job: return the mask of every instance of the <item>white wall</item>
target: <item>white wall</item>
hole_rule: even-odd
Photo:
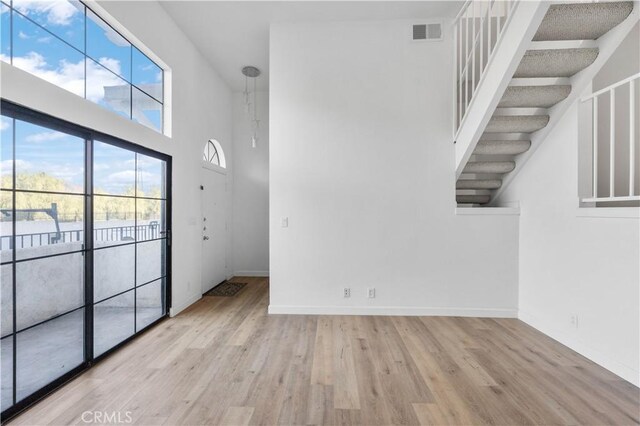
[[[99,4],[166,63],[172,70],[172,101],[173,105],[172,138],[168,138],[142,126],[120,117],[94,104],[2,62],[2,97],[54,116],[98,130],[173,156],[173,242],[172,246],[173,264],[172,313],[178,312],[201,296],[201,228],[200,164],[203,146],[209,138],[215,138],[222,143],[229,164],[233,158],[231,141],[232,123],[232,100],[231,91],[170,18],[157,2],[128,2],[104,1]]]
[[[454,197],[454,147],[451,134],[452,120],[452,45],[445,22],[446,42],[410,42],[410,21],[279,24],[272,26],[270,56],[270,261],[271,289],[270,312],[317,313],[455,314],[459,315],[514,316],[517,308],[518,216],[456,216]],[[376,299],[365,298],[367,287],[376,287]],[[342,288],[351,287],[351,298],[342,298]],[[289,228],[281,228],[281,217],[289,217]]]
[[[627,213],[628,217],[606,217],[608,210],[578,209],[578,106],[574,105],[531,158],[515,180],[502,196],[500,201],[519,201],[521,210],[520,225],[520,275],[519,316],[522,320],[635,384],[639,384],[640,360],[640,315],[639,311],[640,287],[640,229],[637,209]],[[578,315],[578,327],[571,323],[571,315]]]
[[[500,198],[500,202],[520,201],[520,318],[636,385],[640,384],[640,210],[627,208],[601,209],[578,209],[578,188],[590,190],[591,149],[590,126],[585,131],[585,115],[590,116],[590,105],[576,103],[566,114]],[[637,25],[594,78],[592,90],[597,90],[639,71],[638,47],[640,30]],[[628,163],[628,150],[618,150],[618,168],[624,171],[623,186],[628,190],[628,167],[624,170],[624,163]],[[616,107],[623,117],[617,121],[617,128],[628,129],[628,109],[620,105]],[[606,113],[601,111],[599,128],[608,127],[608,101]],[[607,175],[606,188],[600,188],[600,194],[608,194],[608,168],[600,170]],[[601,151],[602,163],[608,164],[608,152]],[[608,149],[608,137],[601,135],[601,145]],[[573,315],[578,317],[577,327],[570,322]],[[628,130],[623,138],[619,133],[620,140],[628,141]],[[605,217],[608,213],[620,217]],[[588,181],[579,183],[579,178]]]
[[[234,276],[269,276],[269,231],[268,227],[269,203],[269,101],[267,92],[257,92],[258,117],[260,121],[259,138],[256,148],[252,148],[251,142],[252,128],[249,117],[246,112],[243,93],[235,93],[233,97],[234,188],[233,195],[233,227],[234,231],[233,252],[233,260]]]

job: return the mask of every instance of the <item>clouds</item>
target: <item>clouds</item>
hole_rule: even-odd
[[[11,126],[11,120],[8,118],[3,116],[0,121],[0,131],[3,131],[9,129]]]
[[[54,131],[49,132],[43,132],[39,133],[31,134],[25,137],[25,142],[35,143],[48,142],[63,139],[69,136],[66,134]]]
[[[102,181],[106,183],[117,184],[132,184],[135,182],[136,174],[135,170],[125,170],[108,174]],[[155,177],[152,173],[139,171],[137,175],[138,175],[138,180],[145,180],[152,179]]]
[[[21,57],[17,56],[12,59],[14,66],[39,77],[79,96],[85,97],[85,59],[78,62],[70,62],[62,59],[58,64],[49,64],[42,54],[30,51],[27,55]],[[111,72],[92,61],[87,59],[86,74],[87,72],[86,98],[96,103],[105,100],[105,87],[129,87],[126,83]],[[121,68],[118,60],[104,57],[100,59],[102,63],[118,70]],[[9,62],[8,58],[4,55],[0,55],[2,61]],[[118,104],[116,100],[112,100],[113,106]],[[128,105],[128,99],[122,99]]]
[[[84,96],[84,60],[77,63],[72,63],[62,59],[55,67],[47,63],[46,59],[42,54],[34,52],[30,52],[23,56],[14,56],[13,61],[14,66],[39,77],[62,88],[80,96]],[[0,55],[3,61],[8,61],[4,55]]]
[[[27,16],[34,13],[44,15],[47,23],[51,25],[62,26],[67,26],[71,24],[73,19],[76,14],[81,12],[81,5],[77,2],[42,0],[14,0],[13,5],[15,9]]]
[[[62,180],[70,187],[76,187],[83,184],[84,176],[84,168],[71,163],[35,162],[18,159],[15,162],[16,173],[19,175],[44,173],[48,176],[54,177]],[[14,160],[4,160],[0,162],[0,174],[4,176],[9,175],[13,172],[12,166]]]

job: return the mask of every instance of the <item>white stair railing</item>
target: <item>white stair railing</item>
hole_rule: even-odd
[[[583,98],[582,102],[591,102],[592,118],[592,196],[581,200],[585,202],[617,202],[640,201],[640,195],[636,195],[636,178],[637,174],[636,165],[636,143],[635,139],[637,114],[636,97],[636,87],[640,78],[640,72],[595,92]],[[616,91],[626,90],[629,92],[628,119],[629,128],[628,141],[620,141],[620,143],[628,143],[629,164],[628,177],[629,186],[627,194],[622,195],[616,194],[616,146],[617,142],[616,137]],[[599,100],[607,96],[609,100],[609,186],[608,195],[605,196],[599,193],[598,185],[599,181],[599,119]]]
[[[483,78],[485,70],[490,62],[513,13],[518,0],[467,0],[454,20],[454,58],[455,62],[454,73],[454,132],[456,136],[466,115],[475,93]]]

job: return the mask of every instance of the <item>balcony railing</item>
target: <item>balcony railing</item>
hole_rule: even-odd
[[[636,93],[636,88],[640,79],[640,72],[602,89],[582,99],[582,102],[591,102],[592,118],[592,191],[591,197],[583,198],[582,202],[619,202],[640,201],[640,195],[636,195],[636,181],[637,177],[636,162],[637,158],[636,145],[636,122],[637,118]],[[600,126],[608,124],[608,173],[609,187],[606,195],[599,191],[599,179],[606,177],[606,164],[601,166],[599,162],[602,135]],[[624,176],[625,170],[618,170],[616,167],[619,162],[620,154],[617,150],[618,144],[628,144],[628,173]],[[617,140],[617,127],[618,117],[628,114],[628,136],[623,140]],[[628,107],[616,102],[616,94],[627,90],[629,100]],[[628,177],[628,189],[626,193],[616,192],[616,181],[623,181]],[[608,119],[599,114],[600,107],[607,99],[609,103]]]
[[[457,134],[473,101],[475,92],[482,81],[487,67],[493,56],[517,4],[518,0],[491,1],[477,0],[468,0],[463,6],[454,21],[454,56],[455,64],[454,71],[455,75],[454,102],[454,134]]]
[[[122,241],[147,240],[161,237],[159,224],[153,222],[145,225],[126,225],[114,227],[94,229],[94,242]],[[15,244],[17,249],[39,247],[54,244],[80,242],[84,241],[84,230],[66,230],[64,231],[59,231],[24,234],[15,235]],[[0,248],[3,250],[9,250],[13,249],[13,240],[11,235],[2,235],[0,238]]]

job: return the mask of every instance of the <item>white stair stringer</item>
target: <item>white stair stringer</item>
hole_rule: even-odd
[[[568,79],[572,87],[571,92],[565,99],[547,110],[549,117],[549,122],[544,128],[531,134],[531,146],[527,151],[515,157],[516,166],[512,172],[504,175],[501,187],[493,192],[489,205],[496,205],[499,201],[499,197],[521,171],[528,160],[535,152],[572,104],[578,101],[580,96],[634,26],[640,19],[640,3],[636,0],[632,2],[607,3],[619,10],[626,10],[620,7],[619,3],[633,3],[633,9],[623,21],[596,40],[599,52],[597,57],[591,65]],[[588,6],[601,5],[606,3],[589,3]],[[590,31],[587,27],[584,31]]]
[[[466,164],[474,150],[502,97],[510,81],[549,7],[549,3],[539,0],[519,1],[514,3],[514,9],[505,25],[502,36],[494,48],[494,52],[487,65],[464,117],[455,136],[456,179],[460,177]]]
[[[473,100],[456,136],[456,199],[459,204],[474,205],[494,205],[497,199],[569,107],[577,99],[638,20],[639,9],[637,0],[633,2],[565,3],[528,5],[526,12],[535,28],[520,29],[520,33],[527,41],[523,43],[510,42],[512,55],[516,49],[518,62],[507,67],[495,67],[494,72],[513,70],[502,75],[504,82],[496,83],[497,76],[483,76],[485,83],[491,81],[497,92],[484,94],[486,98]],[[485,112],[474,110],[474,106],[490,106]],[[476,94],[479,99],[484,85],[479,84]],[[543,19],[538,19],[540,12],[544,10]],[[567,19],[571,24],[564,25],[562,19]],[[469,129],[471,123],[479,127]],[[577,22],[582,24],[575,28]]]

